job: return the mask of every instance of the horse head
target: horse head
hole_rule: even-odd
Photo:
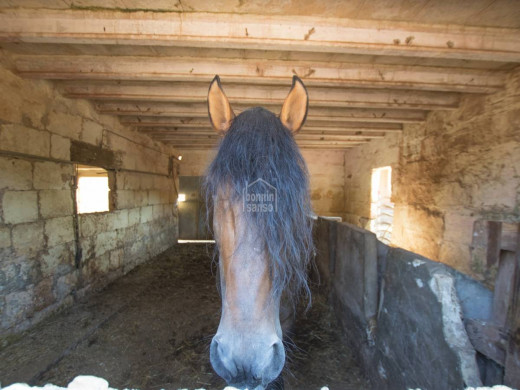
[[[284,102],[279,116],[259,107],[246,110],[236,117],[216,75],[210,86],[208,96],[208,110],[212,127],[223,136],[216,157],[208,169],[205,186],[208,209],[213,219],[213,230],[218,249],[220,289],[222,301],[221,320],[210,347],[210,358],[214,371],[234,387],[263,388],[280,375],[285,363],[285,352],[280,321],[280,299],[283,292],[293,297],[303,289],[308,292],[306,269],[312,249],[312,241],[307,168],[292,135],[302,127],[307,114],[308,100],[306,88],[298,77],[294,76],[292,87]]]

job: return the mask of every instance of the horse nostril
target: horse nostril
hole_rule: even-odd
[[[280,339],[277,338],[274,342],[263,351],[263,358],[261,358],[265,363],[258,366],[253,365],[253,369],[250,377],[253,381],[253,383],[260,384],[265,386],[276,379],[280,375],[285,363],[285,352],[283,344]]]
[[[228,351],[223,342],[218,338],[214,337],[211,343],[210,348],[210,360],[213,367],[216,373],[224,379],[229,382],[232,378],[236,376],[237,372],[236,367],[230,357]]]

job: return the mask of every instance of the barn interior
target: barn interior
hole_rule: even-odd
[[[304,81],[310,98],[306,124],[294,137],[308,166],[315,221],[316,268],[310,272],[316,288],[314,308],[297,321],[294,340],[313,352],[297,350],[286,388],[313,389],[330,383],[330,389],[454,389],[466,386],[505,384],[520,388],[520,4],[516,0],[420,1],[394,0],[266,1],[130,0],[0,0],[0,385],[16,382],[66,384],[76,375],[89,373],[107,378],[114,387],[165,388],[223,388],[209,365],[207,346],[218,322],[220,302],[211,270],[213,245],[206,221],[200,183],[221,139],[208,122],[206,101],[209,83],[217,73],[236,113],[260,105],[278,114],[295,74]],[[124,360],[129,348],[140,350]]]

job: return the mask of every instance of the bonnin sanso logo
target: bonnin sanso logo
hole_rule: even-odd
[[[252,182],[247,184],[243,194],[243,211],[248,212],[262,213],[269,212],[277,212],[277,188],[260,178]]]

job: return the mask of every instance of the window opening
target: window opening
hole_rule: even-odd
[[[76,169],[77,186],[76,193],[76,198],[78,214],[101,212],[109,211],[109,197],[110,191],[108,173],[105,169],[97,167],[77,164]]]
[[[371,211],[370,230],[376,234],[377,238],[386,244],[390,244],[391,240],[394,210],[394,203],[391,202],[391,176],[392,170],[390,166],[378,168],[372,170],[371,197]]]

